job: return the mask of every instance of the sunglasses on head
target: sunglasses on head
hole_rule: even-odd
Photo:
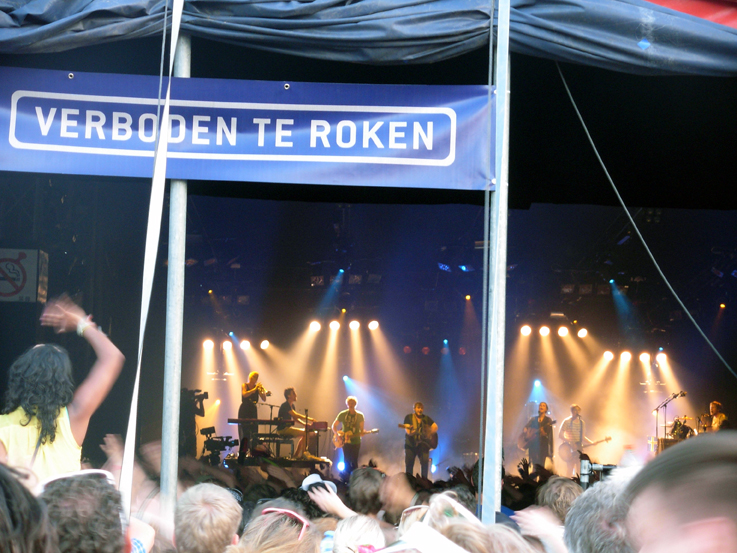
[[[281,514],[285,515],[295,521],[299,522],[302,526],[298,537],[298,541],[301,541],[305,534],[310,524],[309,520],[301,515],[291,510],[279,508],[267,508],[262,510],[261,514],[265,514],[274,513]]]

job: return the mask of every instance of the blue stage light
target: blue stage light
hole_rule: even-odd
[[[337,468],[339,472],[343,472],[345,469],[345,463],[341,461],[337,464]]]
[[[534,382],[534,386],[536,387],[540,387],[541,385],[541,384],[540,380],[535,380]]]
[[[339,273],[343,274],[341,273],[344,273],[344,271],[345,270],[341,269],[340,268]]]
[[[342,378],[344,382],[348,382],[349,378],[348,376],[343,376]]]
[[[609,282],[609,284],[613,284],[615,283],[614,279],[610,279]]]
[[[434,474],[436,472],[437,468],[438,467],[434,464],[432,464],[431,467],[431,473]]]
[[[448,340],[446,338],[445,340],[444,338],[443,343],[447,345],[448,344]]]
[[[443,271],[447,272],[451,272],[451,268],[446,264],[442,263],[438,263],[438,268]]]

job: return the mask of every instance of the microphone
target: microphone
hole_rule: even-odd
[[[688,394],[687,393],[686,391],[681,391],[679,395],[677,396],[680,397],[684,397]]]

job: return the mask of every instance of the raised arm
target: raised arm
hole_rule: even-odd
[[[92,415],[104,400],[121,372],[125,359],[123,355],[110,339],[91,322],[92,317],[88,315],[66,295],[49,303],[41,316],[41,325],[53,327],[57,333],[76,331],[92,346],[97,358],[88,375],[76,390],[71,403],[67,406],[73,435],[78,444],[82,444]]]

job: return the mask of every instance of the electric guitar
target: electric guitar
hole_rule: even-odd
[[[335,449],[342,448],[346,442],[350,442],[350,441],[354,435],[354,433],[350,431],[345,432],[341,431],[338,431],[333,434],[333,442]],[[378,428],[374,428],[374,429],[362,432],[361,436],[380,432]]]
[[[612,438],[608,435],[606,438],[589,444],[581,444],[574,442],[569,442],[565,441],[559,445],[558,453],[561,459],[566,462],[573,460],[578,452],[578,450],[597,445],[603,442],[609,442]]]
[[[420,430],[419,428],[409,434],[413,439],[416,445],[423,443],[429,446],[430,451],[436,449],[438,445],[438,432],[432,433],[429,427]],[[412,424],[398,424],[398,428],[408,429],[412,429]]]

